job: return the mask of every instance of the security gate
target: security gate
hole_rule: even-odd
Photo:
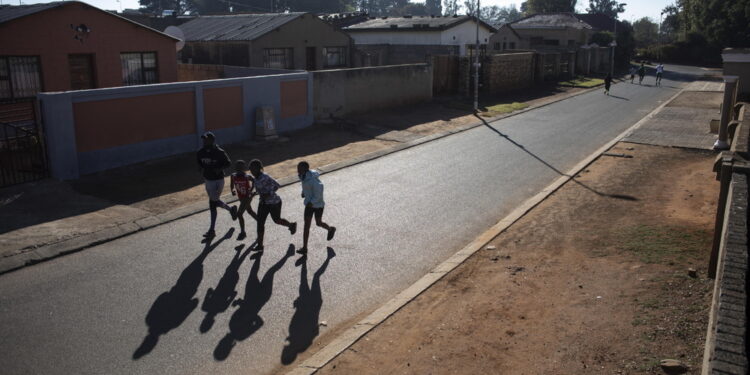
[[[19,101],[10,103],[0,103],[0,187],[8,186],[42,179],[48,176],[48,167],[45,153],[44,140],[34,114],[34,101],[23,102]]]

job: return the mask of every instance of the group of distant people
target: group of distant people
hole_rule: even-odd
[[[264,242],[265,222],[270,214],[274,223],[286,227],[293,236],[296,232],[298,223],[289,221],[281,217],[282,199],[276,192],[280,186],[278,182],[263,171],[264,167],[260,160],[254,159],[247,163],[241,159],[234,162],[234,172],[230,177],[231,192],[238,197],[239,206],[230,206],[221,200],[221,196],[225,181],[224,169],[230,167],[231,161],[228,154],[216,144],[215,136],[211,131],[202,134],[203,146],[197,153],[197,162],[202,172],[209,201],[210,221],[209,230],[202,236],[208,240],[215,237],[215,224],[219,207],[229,211],[232,220],[239,220],[240,232],[236,240],[246,239],[244,212],[257,221],[257,240],[251,248],[259,252],[264,250]],[[324,223],[322,218],[325,206],[323,196],[324,186],[319,177],[320,173],[311,169],[307,161],[301,161],[296,168],[301,183],[304,212],[303,246],[296,252],[306,255],[311,224],[313,216],[317,226],[327,230],[327,241],[333,239],[337,228]],[[250,206],[255,195],[259,196],[257,214]],[[250,174],[245,173],[249,169]]]
[[[629,72],[630,76],[631,84],[633,84],[637,73],[639,77],[639,84],[642,84],[644,78],[646,74],[645,64],[642,62],[639,68],[631,67]],[[664,71],[664,67],[663,63],[659,63],[656,67],[656,77],[655,86],[661,86],[662,78]],[[605,87],[604,94],[609,96],[611,84],[613,80],[611,73],[608,73],[604,79],[604,83]]]

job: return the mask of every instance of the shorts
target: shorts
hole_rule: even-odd
[[[205,180],[205,188],[210,201],[219,201],[223,190],[224,184],[225,182],[223,178],[219,180]]]
[[[304,217],[307,221],[308,220],[313,217],[313,214],[315,216],[316,220],[317,221],[321,221],[324,210],[324,207],[316,208],[313,207],[308,205],[309,206],[305,206],[304,213]]]
[[[260,203],[258,207],[258,214],[257,212],[258,217],[257,221],[260,226],[264,225],[267,218],[270,215],[275,222],[281,219],[281,215],[282,202],[275,204],[268,204]]]

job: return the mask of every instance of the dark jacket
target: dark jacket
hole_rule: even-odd
[[[217,180],[225,178],[223,169],[229,167],[231,163],[228,154],[218,146],[214,145],[214,146],[201,148],[197,153],[197,160],[198,164],[202,170],[204,179],[209,180]]]

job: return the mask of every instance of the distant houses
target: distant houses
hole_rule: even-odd
[[[272,14],[237,14],[201,16],[179,26],[184,31],[186,46],[181,52],[182,63],[207,64],[297,70],[313,70],[348,67],[351,63],[352,41],[347,34],[310,13],[274,13]]]

